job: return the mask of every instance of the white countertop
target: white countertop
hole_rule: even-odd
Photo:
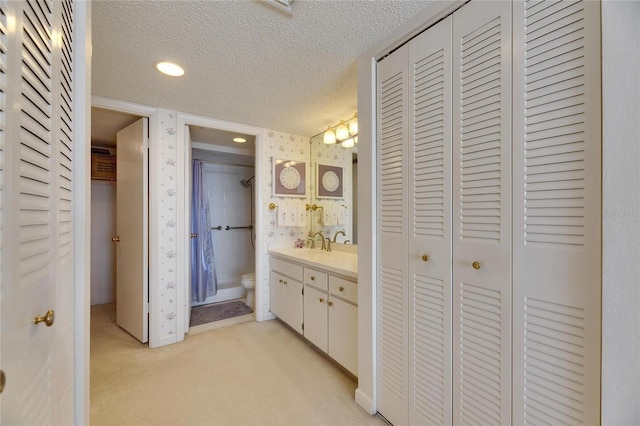
[[[358,255],[355,253],[350,253],[336,250],[329,252],[317,249],[300,248],[270,248],[269,253],[273,256],[287,260],[296,262],[337,274],[353,278],[357,280],[358,274]]]

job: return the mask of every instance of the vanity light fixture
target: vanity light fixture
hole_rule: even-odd
[[[160,61],[155,64],[156,69],[164,74],[175,77],[178,77],[184,75],[184,69],[178,65],[174,63],[166,61]]]
[[[237,137],[233,139],[234,142],[239,143],[245,143],[246,141],[246,139],[241,137]]]
[[[355,138],[352,137],[341,142],[341,146],[344,148],[350,148],[354,146],[355,144]]]
[[[358,134],[358,120],[357,111],[349,122],[349,126],[348,128],[350,135],[354,136]]]
[[[340,141],[342,141],[348,138],[349,136],[349,130],[347,126],[343,120],[341,120],[338,126],[337,126],[335,134],[336,134],[336,139]]]
[[[356,112],[353,117],[346,122],[342,119],[336,127],[329,126],[324,133],[323,140],[325,144],[329,144],[341,143],[342,146],[346,148],[352,147],[357,143],[358,125],[358,117]]]
[[[336,142],[336,136],[334,132],[331,127],[330,125],[325,132],[323,138],[323,140],[324,144],[328,144],[328,145],[337,143]]]

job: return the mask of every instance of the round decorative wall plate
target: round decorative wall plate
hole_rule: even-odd
[[[300,174],[296,168],[292,167],[286,167],[282,169],[282,170],[279,176],[280,182],[284,187],[290,190],[297,188],[301,182],[301,178]]]
[[[333,192],[337,190],[340,184],[340,180],[337,174],[333,171],[328,171],[323,174],[322,180],[322,184],[325,190],[330,191],[328,192]]]

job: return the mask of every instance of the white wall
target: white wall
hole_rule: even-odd
[[[214,164],[204,164],[205,183],[209,201],[211,226],[247,226],[251,224],[251,189],[243,187],[240,183],[241,179],[247,179],[254,175],[254,168]],[[255,251],[251,244],[251,231],[247,229],[227,230],[211,230],[214,248],[215,265],[219,289],[224,288],[241,286],[241,275],[255,271]]]
[[[640,1],[603,1],[602,6],[603,93],[603,278],[602,341],[602,425],[631,425],[640,422],[640,198]]]
[[[110,303],[116,301],[116,247],[111,241],[112,237],[116,235],[116,182],[93,181],[91,183],[91,305]]]

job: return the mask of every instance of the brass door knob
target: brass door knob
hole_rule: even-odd
[[[47,327],[49,327],[53,325],[55,320],[55,314],[53,310],[48,310],[45,315],[41,316],[36,316],[34,320],[34,324],[38,324],[42,322],[44,322]]]
[[[423,254],[421,257],[424,262],[426,262],[430,260],[430,256],[426,255],[428,254]]]
[[[118,236],[114,237],[112,237],[111,241],[114,243],[119,243],[120,241],[120,237]]]
[[[329,301],[328,303],[327,301],[328,306],[333,306],[333,302]]]
[[[197,233],[191,233],[190,236],[192,239],[197,238]]]
[[[472,263],[472,267],[477,270],[481,269],[482,267],[482,263],[478,261],[475,261]]]

